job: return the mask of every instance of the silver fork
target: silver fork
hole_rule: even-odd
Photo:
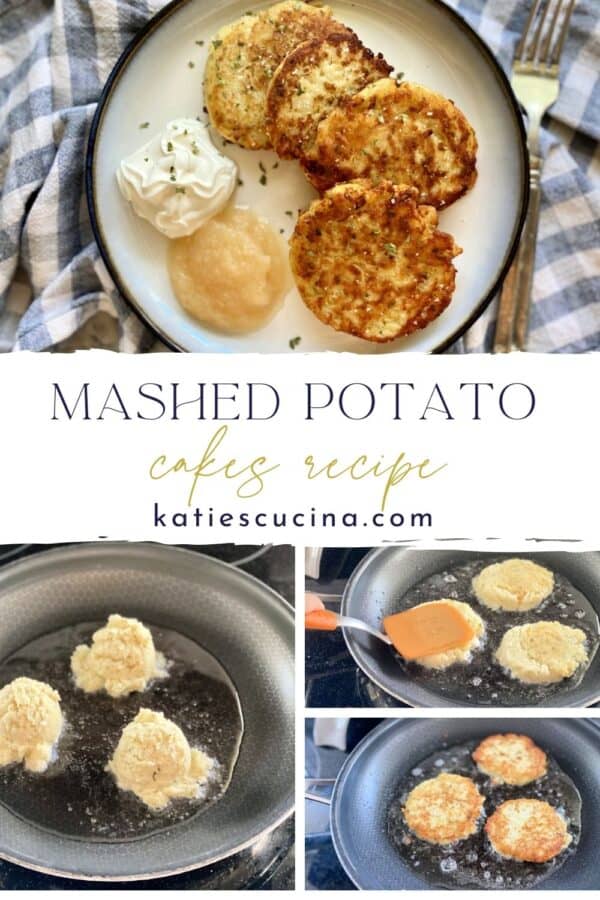
[[[524,350],[526,345],[540,208],[540,179],[543,162],[540,153],[540,129],[543,116],[559,96],[559,65],[575,0],[532,0],[532,7],[522,36],[516,49],[513,63],[511,83],[517,97],[527,113],[527,137],[530,166],[530,197],[526,218],[518,252],[504,283],[500,296],[493,350],[497,352],[508,352],[512,349]]]

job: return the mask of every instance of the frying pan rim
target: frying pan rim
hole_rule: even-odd
[[[103,552],[104,548],[114,549],[137,548],[151,548],[159,552],[176,553],[191,559],[198,559],[209,562],[219,568],[230,571],[234,570],[269,593],[285,607],[295,621],[295,610],[292,604],[270,586],[241,567],[209,555],[200,551],[192,550],[187,547],[150,541],[138,541],[114,540],[95,542],[91,541],[77,542],[69,542],[37,551],[20,559],[11,561],[0,567],[0,591],[3,589],[7,571],[9,576],[21,566],[33,569],[37,567],[38,561],[56,555],[60,555],[66,551],[73,550],[78,553],[86,550],[90,550]]]
[[[79,881],[90,881],[98,883],[134,883],[175,876],[202,869],[235,856],[268,835],[291,818],[295,811],[295,804],[269,827],[258,833],[226,854],[218,855],[204,862],[200,865],[194,864],[160,872],[143,874],[114,876],[96,875],[69,872],[27,863],[12,857],[6,853],[0,852],[0,859],[25,869],[46,875]]]
[[[347,757],[338,773],[332,790],[329,817],[331,837],[336,856],[347,876],[358,890],[369,890],[373,888],[365,888],[359,884],[348,870],[344,861],[347,855],[340,852],[335,829],[333,828],[337,797],[344,789],[340,785],[342,778],[352,767],[366,746],[376,740],[379,735],[386,731],[409,724],[430,723],[436,719],[408,716],[396,718],[388,718],[374,728],[362,738]],[[563,724],[567,722],[574,722],[576,727],[580,727],[595,734],[596,738],[600,740],[600,730],[588,718],[578,717],[563,717],[554,716],[535,721],[550,721],[555,720]],[[516,717],[508,715],[499,717],[492,717],[488,715],[483,715],[475,720],[488,719],[501,722],[505,719],[513,719]],[[453,722],[471,720],[472,717],[452,717]],[[434,890],[425,881],[425,889]]]
[[[417,706],[413,701],[406,698],[396,690],[392,690],[377,677],[371,670],[370,665],[359,657],[353,646],[352,629],[341,627],[342,632],[347,649],[359,669],[379,688],[386,694],[414,709],[460,708],[486,711],[494,707],[482,707],[478,703],[470,704],[458,701],[451,701],[440,696],[437,703],[429,705],[423,703]],[[347,607],[351,590],[356,580],[378,555],[382,555],[392,549],[401,551],[418,550],[425,553],[441,551],[445,548],[419,548],[412,545],[388,545],[372,548],[358,564],[353,571],[343,590],[341,605],[341,614],[347,614]],[[543,707],[548,709],[589,708],[600,702],[600,693],[586,700],[584,704],[576,702],[570,702],[553,707]],[[456,550],[460,552],[504,555],[508,551],[480,550],[465,549]],[[547,551],[539,550],[540,554],[546,552],[558,552],[565,553],[569,551]],[[512,707],[498,707],[507,710]],[[532,707],[524,706],[519,708],[527,709]],[[600,619],[600,611],[596,610],[597,614]],[[530,555],[530,551],[522,551]],[[458,548],[448,548],[449,551]],[[591,553],[598,551],[584,551]]]
[[[253,583],[281,605],[290,618],[295,632],[295,613],[293,605],[270,586],[245,570],[207,554],[180,546],[148,541],[112,541],[88,542],[68,542],[57,547],[45,548],[29,556],[9,562],[0,568],[0,593],[17,570],[24,568],[26,575],[33,574],[49,557],[78,554],[88,550],[97,555],[107,550],[118,551],[138,548],[149,549],[158,553],[179,554],[191,560],[207,562],[219,569],[237,573],[240,577]],[[174,876],[201,869],[233,857],[267,836],[292,817],[295,811],[295,784],[293,784],[290,795],[291,803],[274,822],[250,836],[240,844],[224,853],[219,853],[200,863],[195,863],[168,870],[130,875],[97,875],[51,868],[16,858],[0,850],[0,859],[30,871],[72,880],[112,883],[145,881]],[[291,650],[294,657],[295,646]],[[30,822],[30,827],[37,827]]]
[[[333,826],[334,822],[334,815],[338,795],[344,789],[340,785],[342,778],[354,763],[356,757],[360,755],[359,751],[364,752],[363,745],[367,745],[374,741],[378,735],[395,727],[403,727],[407,722],[428,721],[409,717],[402,717],[398,718],[390,718],[376,726],[361,739],[345,760],[336,777],[331,796],[329,817],[330,831],[332,842],[336,856],[347,876],[358,890],[364,890],[349,871],[344,861],[347,854],[340,853],[336,830]]]

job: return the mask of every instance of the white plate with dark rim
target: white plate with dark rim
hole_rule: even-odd
[[[454,100],[469,118],[479,138],[478,178],[473,190],[440,214],[440,228],[451,233],[464,251],[456,261],[458,273],[455,295],[448,309],[426,329],[383,346],[339,333],[321,323],[305,308],[296,289],[291,289],[280,312],[261,330],[242,336],[219,335],[184,313],[171,288],[166,261],[167,239],[135,215],[120,195],[115,176],[120,161],[176,117],[203,118],[202,75],[211,38],[223,26],[251,10],[267,6],[243,0],[174,0],[147,23],[121,56],[105,85],[91,130],[86,167],[87,194],[93,228],[102,256],[121,293],[154,331],[174,349],[195,352],[286,352],[292,338],[301,337],[298,350],[373,353],[408,351],[439,352],[453,343],[485,309],[507,271],[518,241],[528,197],[528,165],[522,118],[506,77],[483,42],[457,14],[438,0],[332,0],[333,15],[355,30],[365,45],[384,56],[408,80],[423,84]],[[211,130],[216,145],[237,162],[243,185],[236,190],[234,203],[252,208],[287,238],[292,232],[296,216],[316,195],[295,162],[279,161],[271,151],[250,151],[227,144]],[[266,173],[266,184],[261,184],[262,166]]]

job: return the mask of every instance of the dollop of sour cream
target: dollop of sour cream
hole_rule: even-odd
[[[237,169],[235,163],[219,152],[212,142],[206,126],[195,119],[181,118],[169,122],[163,131],[121,162],[117,175],[119,187],[126,200],[130,202],[137,215],[148,221],[163,234],[172,239],[190,235],[223,209],[227,203],[236,185]]]

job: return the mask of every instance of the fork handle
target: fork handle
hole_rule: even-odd
[[[493,353],[506,353],[511,351],[513,346],[513,340],[515,313],[517,272],[519,257],[518,252],[504,280],[499,299],[495,330],[493,349]]]
[[[502,352],[510,352],[513,348],[524,349],[526,341],[534,266],[537,231],[539,219],[541,158],[535,155],[530,155],[530,195],[525,222],[518,250],[512,265],[504,281],[499,300],[493,351],[497,353]]]
[[[524,350],[526,346],[529,321],[537,239],[540,213],[541,193],[540,181],[541,177],[542,160],[539,156],[531,155],[530,160],[530,196],[527,214],[519,251],[519,265],[517,273],[515,327],[514,332],[516,349]]]

